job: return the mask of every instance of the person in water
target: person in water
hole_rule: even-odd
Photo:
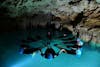
[[[42,50],[38,47],[39,48],[32,48],[28,45],[23,45],[25,44],[21,45],[20,50],[19,49],[20,54],[31,54],[37,51],[38,51]]]
[[[53,59],[57,56],[59,55],[54,51],[54,49],[50,47],[46,49],[45,53],[42,53],[41,51],[41,56],[45,57],[47,59]]]
[[[59,54],[63,52],[64,53],[70,54],[74,55],[81,56],[82,53],[82,49],[83,43],[84,42],[80,41],[80,39],[77,39],[77,44],[75,43],[74,45],[70,45],[66,46],[67,48],[63,48],[60,46],[56,44],[53,46],[55,46],[60,49]],[[68,47],[70,49],[67,49]]]
[[[38,51],[40,51],[41,55],[42,56],[47,59],[53,60],[51,59],[54,59],[57,55],[58,57],[58,52],[57,54],[51,46],[50,47],[50,42],[47,42],[47,45],[45,45],[46,49],[45,53],[42,52],[42,48],[38,47],[39,48],[32,48],[28,45],[21,45],[20,52],[20,54],[32,54]]]
[[[67,45],[66,48],[70,48],[71,49],[67,49],[63,48],[60,46],[56,44],[54,46],[58,47],[60,49],[59,54],[62,52],[75,55],[81,56],[82,52],[82,47],[84,43],[83,43],[79,37],[79,32],[78,30],[76,37],[75,35],[76,40],[73,40],[73,38],[69,38],[72,39],[68,41],[70,42],[64,42],[64,44],[70,44],[68,43],[73,44],[75,45]],[[67,38],[67,40],[68,40],[68,39]]]
[[[41,54],[41,56],[42,56],[47,59],[51,59],[51,60],[55,58],[57,55],[58,57],[58,53],[56,53],[54,49],[50,46],[50,42],[47,42],[47,44],[46,49],[44,53],[40,50]]]

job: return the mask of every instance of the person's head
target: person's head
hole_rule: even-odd
[[[52,60],[54,58],[53,55],[54,54],[49,53],[47,57],[47,59]]]
[[[78,46],[82,46],[83,45],[83,41],[82,43],[81,39],[78,38],[77,40],[77,44]]]
[[[68,35],[65,33],[62,35],[65,37]]]
[[[48,32],[48,35],[51,35],[51,32]]]
[[[81,49],[77,49],[76,52],[76,54],[79,58],[82,54],[82,47]]]
[[[31,48],[27,45],[22,44],[20,47],[19,52],[20,54],[24,54],[24,51],[29,48]]]

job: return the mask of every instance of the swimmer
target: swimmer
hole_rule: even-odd
[[[42,51],[43,50],[40,50],[41,54],[41,56],[45,57],[44,58],[52,60],[53,59],[57,56],[58,56],[58,52],[57,54],[51,46],[50,47],[50,42],[48,42],[46,46],[45,44],[46,50],[44,54]]]
[[[54,51],[54,49],[50,47],[46,49],[45,53],[42,53],[42,50],[41,52],[41,56],[45,57],[47,59],[53,59],[57,56],[59,55]]]
[[[52,35],[51,32],[47,32],[47,37],[50,41],[52,39]]]
[[[40,50],[40,48],[31,48],[30,46],[26,45],[21,45],[20,50],[19,49],[20,54],[31,54],[35,52]]]
[[[77,44],[65,46],[68,48],[63,48],[60,46],[56,44],[53,46],[55,46],[60,49],[59,54],[63,52],[64,53],[71,54],[79,56],[81,56],[82,52],[82,50],[83,42],[79,39],[77,39]],[[71,49],[66,49],[69,48]]]

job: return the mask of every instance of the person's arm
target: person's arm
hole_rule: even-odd
[[[40,51],[41,56],[44,56],[44,54],[41,50],[40,48],[39,52]]]
[[[61,49],[59,52],[60,55],[63,51],[63,53],[67,53],[68,52],[64,49]]]
[[[74,47],[70,48],[73,50],[77,50],[77,48],[72,48]]]
[[[54,57],[55,57],[62,53],[63,51],[63,53],[67,53],[68,52],[64,49],[62,49],[58,52],[57,53]]]
[[[67,51],[63,48],[57,44],[53,45],[60,49],[60,51],[56,54],[58,55],[62,53],[62,52],[67,53]]]

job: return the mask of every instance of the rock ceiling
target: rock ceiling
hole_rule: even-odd
[[[100,7],[99,2],[100,4],[100,1],[98,0],[94,1],[96,0],[2,0],[1,5],[1,7],[3,7],[7,8],[8,12],[7,14],[13,17],[22,15],[22,14],[26,13],[33,14],[41,11],[42,12],[48,13],[49,12],[53,13],[55,15],[60,15],[58,14],[63,15],[72,15],[74,13],[79,13],[83,11],[94,10],[92,9],[97,9],[97,7]]]
[[[57,17],[61,18],[61,22],[63,25],[63,27],[66,27],[74,33],[73,30],[72,25],[75,25],[78,30],[79,28],[81,35],[80,33],[80,38],[81,38],[86,41],[88,41],[91,36],[89,36],[93,34],[92,42],[93,40],[96,43],[100,43],[100,0],[1,0],[0,3],[0,7],[1,11],[0,13],[4,13],[2,14],[12,17],[19,17],[23,15],[33,16],[33,15],[38,13],[42,13],[46,14],[51,13],[56,17]],[[28,21],[33,19],[32,17],[30,18],[31,17],[27,18],[26,16],[27,20],[26,21],[24,17],[24,25],[21,20],[20,24],[22,24],[25,28],[25,22],[29,22]],[[39,22],[35,19],[35,22],[38,22],[34,24],[36,24]],[[85,37],[86,34],[89,37]],[[42,21],[41,19],[41,23],[38,24],[42,24]],[[76,25],[76,22],[80,22],[78,23]],[[39,16],[43,17],[42,15]],[[27,23],[26,24],[27,26]]]

